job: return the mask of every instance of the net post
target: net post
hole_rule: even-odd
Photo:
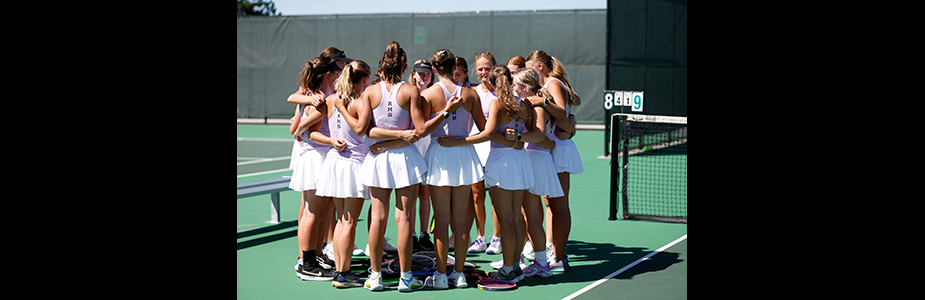
[[[617,146],[610,149],[611,180],[610,189],[610,196],[609,200],[610,202],[609,221],[617,220],[617,214],[618,180],[620,175],[619,168],[619,162],[617,152]],[[615,114],[611,114],[609,120],[609,136],[608,140],[615,145],[616,141],[619,141],[618,137],[620,125],[619,116]]]

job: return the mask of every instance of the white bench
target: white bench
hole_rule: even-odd
[[[241,183],[237,184],[237,199],[267,194],[271,194],[271,213],[271,219],[268,223],[277,224],[281,223],[280,218],[280,214],[279,193],[282,191],[290,190],[289,185],[291,177],[287,176],[274,178]]]

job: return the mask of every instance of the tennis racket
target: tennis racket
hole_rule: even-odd
[[[467,280],[473,279],[477,281],[481,278],[488,278],[489,276],[488,272],[485,271],[481,269],[475,268],[473,270],[466,272]]]
[[[414,276],[432,275],[436,269],[436,262],[432,255],[434,255],[433,251],[422,251],[412,255],[411,260],[411,271]],[[401,271],[400,262],[400,258],[395,258],[387,263],[383,263],[383,273],[399,274]]]
[[[382,277],[382,286],[385,287],[393,287],[398,286],[400,279],[400,277],[393,277],[389,278],[385,277]]]
[[[434,275],[437,271],[437,267],[432,267],[434,268],[430,268],[421,270],[414,270],[412,271],[412,275],[416,277],[425,277],[425,278],[430,275]]]
[[[482,290],[489,291],[503,291],[510,290],[518,288],[517,287],[516,283],[504,280],[499,280],[485,277],[478,280],[478,288]]]
[[[357,259],[355,258],[351,260],[350,270],[359,277],[368,277],[370,273],[370,260],[367,258]]]

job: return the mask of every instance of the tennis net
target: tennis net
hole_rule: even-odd
[[[610,219],[615,220],[619,210],[622,219],[641,219],[665,222],[687,223],[687,117],[682,117],[624,114],[612,114],[611,139],[615,144],[611,156],[612,179],[611,186],[611,206]],[[619,200],[620,206],[616,205]]]

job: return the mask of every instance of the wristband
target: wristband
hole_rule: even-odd
[[[542,106],[544,109],[549,103],[548,98],[544,98],[544,104]]]
[[[517,137],[515,141],[516,142],[520,142],[521,140],[521,133],[519,132],[517,132]]]

